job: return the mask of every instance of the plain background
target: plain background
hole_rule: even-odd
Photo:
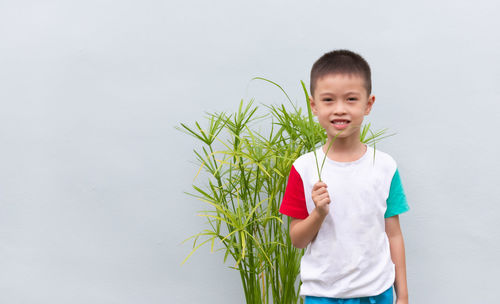
[[[499,2],[495,0],[465,1],[201,1],[95,1],[1,1],[0,5],[0,303],[14,304],[35,303],[244,303],[238,273],[222,263],[222,253],[211,253],[205,246],[184,265],[179,265],[191,248],[180,241],[204,228],[204,221],[195,214],[205,206],[182,193],[189,191],[197,168],[192,150],[197,143],[173,128],[183,122],[203,121],[205,111],[235,111],[241,98],[266,104],[286,102],[281,92],[265,83],[249,80],[257,75],[279,82],[296,102],[303,102],[299,80],[307,81],[312,63],[325,52],[343,47],[360,53],[371,63],[376,104],[367,120],[377,129],[387,128],[398,134],[377,146],[397,159],[411,210],[400,217],[406,244],[408,282],[411,303],[498,303],[500,236],[497,215],[500,210],[498,122],[500,118]]]

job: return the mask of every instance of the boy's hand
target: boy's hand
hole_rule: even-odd
[[[314,184],[312,191],[312,198],[315,204],[317,212],[322,216],[326,216],[329,212],[329,208],[330,200],[329,194],[327,190],[327,186],[324,182],[318,181],[318,182]]]

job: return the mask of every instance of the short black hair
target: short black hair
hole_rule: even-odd
[[[361,76],[364,80],[364,84],[368,97],[371,93],[371,73],[370,66],[364,58],[358,54],[348,50],[343,49],[339,50],[336,50],[326,53],[317,60],[312,66],[310,80],[310,91],[311,95],[314,95],[317,80],[329,74],[344,74]]]

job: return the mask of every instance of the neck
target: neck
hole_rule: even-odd
[[[327,153],[327,150],[333,138],[328,139],[328,140],[323,147],[323,150],[327,155],[330,159],[341,161],[350,161],[355,160],[362,156],[365,152],[365,144],[360,141],[358,136],[356,139],[350,138],[338,138],[333,141],[333,143]]]
[[[359,136],[356,137],[340,138],[333,139],[335,138],[328,138],[328,139],[324,146],[327,148],[333,140],[332,147],[331,145],[330,151],[346,152],[350,152],[355,151],[359,149],[365,145],[359,140]]]

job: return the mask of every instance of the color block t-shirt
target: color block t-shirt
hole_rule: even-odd
[[[359,159],[352,162],[336,162],[326,157],[322,173],[322,179],[327,185],[330,198],[330,211],[323,223],[315,239],[309,244],[301,261],[301,295],[321,297],[342,298],[367,297],[380,294],[393,285],[395,278],[395,268],[391,258],[388,238],[385,232],[385,218],[405,212],[409,210],[396,163],[392,157],[382,151],[366,146],[366,153]],[[279,212],[292,217],[302,219],[306,218],[315,207],[311,194],[313,186],[318,180],[315,155],[311,152],[300,156],[292,166],[285,193]],[[316,152],[320,167],[325,155],[320,147]]]

